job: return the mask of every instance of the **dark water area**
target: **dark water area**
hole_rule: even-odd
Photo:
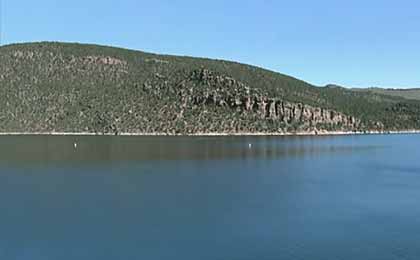
[[[419,259],[420,252],[420,135],[373,135],[369,136],[296,137],[86,137],[43,136],[0,137],[0,259],[73,259],[180,259],[185,260],[194,259],[379,259]]]

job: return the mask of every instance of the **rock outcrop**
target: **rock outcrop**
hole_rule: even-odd
[[[362,124],[361,120],[349,115],[344,114],[334,110],[326,108],[315,107],[299,103],[289,102],[276,97],[271,97],[267,94],[244,84],[230,77],[218,75],[206,69],[202,69],[194,71],[177,85],[176,89],[172,89],[181,100],[182,107],[181,116],[188,107],[205,107],[212,106],[225,107],[241,113],[256,117],[262,120],[278,121],[282,123],[286,126],[293,125],[302,130],[322,128],[351,131],[360,128]],[[168,88],[165,84],[154,83],[145,84],[146,88],[151,89],[159,93],[163,90],[155,87]]]

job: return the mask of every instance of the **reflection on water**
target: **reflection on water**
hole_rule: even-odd
[[[420,253],[420,208],[417,201],[420,196],[420,139],[415,134],[390,136],[282,137],[35,137],[0,137],[0,259],[37,260],[92,260],[145,259],[150,260],[181,259],[185,260],[264,259],[270,260],[319,259],[417,260]]]
[[[86,162],[109,162],[147,160],[206,160],[229,159],[278,159],[284,157],[290,157],[319,156],[330,153],[335,154],[341,153],[366,152],[387,148],[381,144],[365,144],[351,141],[357,140],[357,137],[348,137],[344,139],[340,137],[218,137],[127,137],[93,136],[82,137],[42,136],[26,136],[14,137],[0,137],[0,162],[7,163],[32,163],[36,162],[59,163]]]

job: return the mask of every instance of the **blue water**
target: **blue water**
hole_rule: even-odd
[[[375,136],[310,137],[0,137],[0,259],[42,260],[47,259],[157,259],[205,259],[321,259],[379,259],[420,259],[420,135],[379,135]],[[78,142],[78,148],[74,150],[73,142]]]

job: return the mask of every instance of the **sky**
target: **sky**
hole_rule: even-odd
[[[420,1],[356,0],[339,1],[327,0],[240,0],[211,0],[207,1],[187,0],[157,0],[153,1],[131,0],[73,0],[69,1],[57,0],[2,0],[1,18],[2,32],[2,44],[39,41],[57,41],[91,43],[121,47],[156,53],[205,57],[237,61],[266,68],[293,76],[319,86],[330,84],[336,84],[348,87],[420,87]]]

